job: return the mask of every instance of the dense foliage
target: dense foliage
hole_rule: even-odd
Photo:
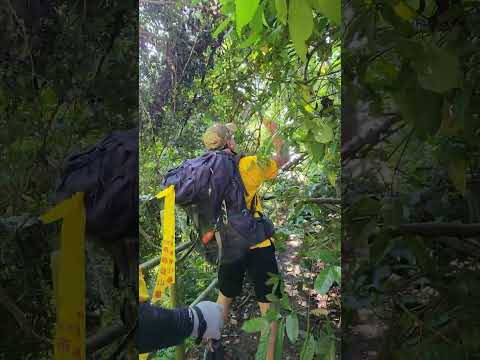
[[[318,278],[304,284],[305,289],[316,287],[317,293],[326,294],[334,283],[340,284],[340,257],[339,210],[336,205],[322,204],[317,198],[337,196],[339,168],[340,114],[340,35],[338,26],[340,6],[338,1],[288,1],[283,0],[249,1],[221,0],[166,3],[143,1],[140,8],[140,96],[141,118],[140,137],[141,155],[140,178],[142,195],[152,195],[159,191],[160,176],[168,169],[203,152],[201,134],[213,122],[235,122],[239,129],[236,138],[242,151],[266,158],[273,154],[273,143],[260,123],[263,116],[279,123],[279,131],[291,148],[292,160],[281,173],[278,179],[263,189],[267,210],[278,226],[277,247],[281,249],[289,238],[296,235],[301,241],[301,267],[307,271],[320,272]],[[311,359],[315,352],[333,358],[335,351],[335,337],[332,330],[339,322],[332,323],[321,315],[315,322],[308,311],[299,312],[294,299],[284,299],[280,313],[271,313],[263,320],[255,319],[244,324],[244,330],[258,332],[266,322],[281,317],[282,339],[285,329],[288,336],[297,346],[297,356],[301,354],[302,359]],[[184,304],[189,304],[216,274],[196,253],[178,264],[177,275],[178,290]],[[141,209],[141,262],[158,254],[160,245],[158,234],[159,208],[145,205]],[[180,213],[177,217],[177,241],[187,240],[189,230]],[[146,273],[147,281],[152,288],[156,271]],[[266,343],[261,339],[257,357],[262,358]],[[299,338],[298,317],[301,321]]]
[[[478,291],[480,284],[478,280],[479,231],[458,224],[479,223],[479,147],[480,142],[478,46],[480,10],[479,1],[354,1],[346,1],[344,16],[345,27],[343,59],[344,106],[343,127],[344,139],[342,159],[343,179],[345,255],[343,259],[348,267],[348,281],[344,283],[344,311],[347,326],[359,324],[353,314],[364,307],[373,311],[373,317],[388,329],[377,350],[386,358],[404,359],[410,357],[429,359],[471,358],[479,354],[478,342],[474,340],[478,330]]]
[[[98,141],[110,131],[134,127],[137,122],[138,81],[136,27],[138,10],[134,4],[123,1],[93,2],[57,1],[7,1],[0,6],[0,21],[2,25],[0,57],[0,162],[0,185],[2,195],[0,199],[0,307],[2,322],[0,352],[13,359],[51,359],[55,314],[50,265],[50,254],[57,246],[58,228],[39,225],[36,221],[38,216],[50,207],[55,184],[66,156]],[[111,272],[112,262],[105,256],[90,258],[87,275],[90,279],[94,267],[100,269],[100,277]],[[87,293],[94,304],[100,305],[98,290]],[[110,284],[107,279],[102,299],[111,300]],[[106,324],[111,316],[119,316],[110,312],[102,312]]]

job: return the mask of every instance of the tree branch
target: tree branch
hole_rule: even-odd
[[[404,224],[399,226],[400,230],[404,232],[417,234],[427,236],[433,236],[431,237],[440,236],[460,236],[465,237],[472,236],[476,236],[480,235],[480,223],[465,224],[449,223],[433,223],[418,223]]]
[[[291,170],[305,160],[307,156],[307,154],[303,154],[298,157],[299,158],[293,159],[287,163],[281,168],[282,172],[286,172]]]
[[[311,198],[303,199],[302,201],[306,203],[325,204],[341,204],[341,199],[339,198],[325,197],[322,197],[318,198]]]
[[[397,122],[401,121],[401,117],[396,114],[386,119],[381,125],[371,128],[366,134],[357,136],[343,146],[341,151],[342,159],[342,163],[346,162],[356,154],[363,146],[368,145],[373,145],[378,143],[381,139],[381,135],[389,130]]]
[[[6,290],[0,287],[0,305],[7,309],[14,318],[22,331],[28,336],[40,341],[52,344],[52,340],[38,334],[35,331],[25,316],[24,312],[22,311],[8,295]]]

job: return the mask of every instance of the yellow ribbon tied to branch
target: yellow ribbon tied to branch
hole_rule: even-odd
[[[86,219],[83,193],[76,193],[70,198],[65,200],[41,216],[40,220],[46,224],[62,219],[60,249],[52,260],[54,289],[56,309],[56,322],[54,346],[54,360],[86,360],[85,338],[86,334],[85,315],[85,229]]]
[[[159,199],[165,198],[164,210],[161,221],[163,226],[162,243],[162,250],[159,270],[158,271],[156,283],[151,300],[154,303],[160,300],[163,294],[165,289],[175,283],[175,263],[176,259],[175,254],[175,195],[174,186],[170,186],[155,196]],[[139,268],[139,296],[141,300],[145,300],[148,298],[148,294],[142,270]],[[143,354],[139,354],[139,360],[146,360],[150,353],[145,353]]]
[[[175,252],[175,192],[173,184],[156,195],[157,199],[165,198],[165,201],[162,221],[163,229],[162,248],[160,266],[158,271],[156,285],[154,289],[151,301],[154,303],[160,300],[163,294],[165,289],[175,283],[175,263],[176,259]]]

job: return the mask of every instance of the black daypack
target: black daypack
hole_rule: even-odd
[[[130,129],[132,130],[112,132],[99,142],[88,150],[71,155],[66,159],[61,180],[56,189],[56,201],[61,201],[76,192],[85,192],[86,220],[86,230],[88,234],[109,241],[115,241],[121,237],[138,235],[138,129]]]
[[[250,247],[273,235],[273,224],[262,214],[259,219],[254,217],[254,211],[248,210],[245,201],[245,188],[238,169],[238,164],[242,156],[232,155],[222,151],[210,151],[199,157],[186,161],[179,166],[167,172],[163,182],[163,186],[175,185],[176,203],[184,208],[197,229],[197,239],[208,230],[215,229],[215,240],[200,248],[207,260],[212,263],[231,263],[243,257]]]
[[[136,274],[137,264],[132,263],[132,259],[137,259],[138,250],[138,206],[139,202],[138,187],[138,129],[113,132],[109,134],[95,145],[85,151],[74,154],[68,157],[65,162],[61,179],[56,189],[56,202],[62,201],[77,192],[84,192],[86,212],[86,232],[89,237],[104,247],[111,253],[116,265],[115,275],[118,275],[117,271],[132,283],[136,281]],[[115,283],[119,283],[116,276]]]

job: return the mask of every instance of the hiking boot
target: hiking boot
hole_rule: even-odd
[[[212,338],[211,343],[211,349],[209,345],[206,347],[204,355],[203,360],[224,360],[225,358],[225,354],[223,346],[221,342],[221,340],[213,340]],[[211,351],[213,348],[213,352]]]

